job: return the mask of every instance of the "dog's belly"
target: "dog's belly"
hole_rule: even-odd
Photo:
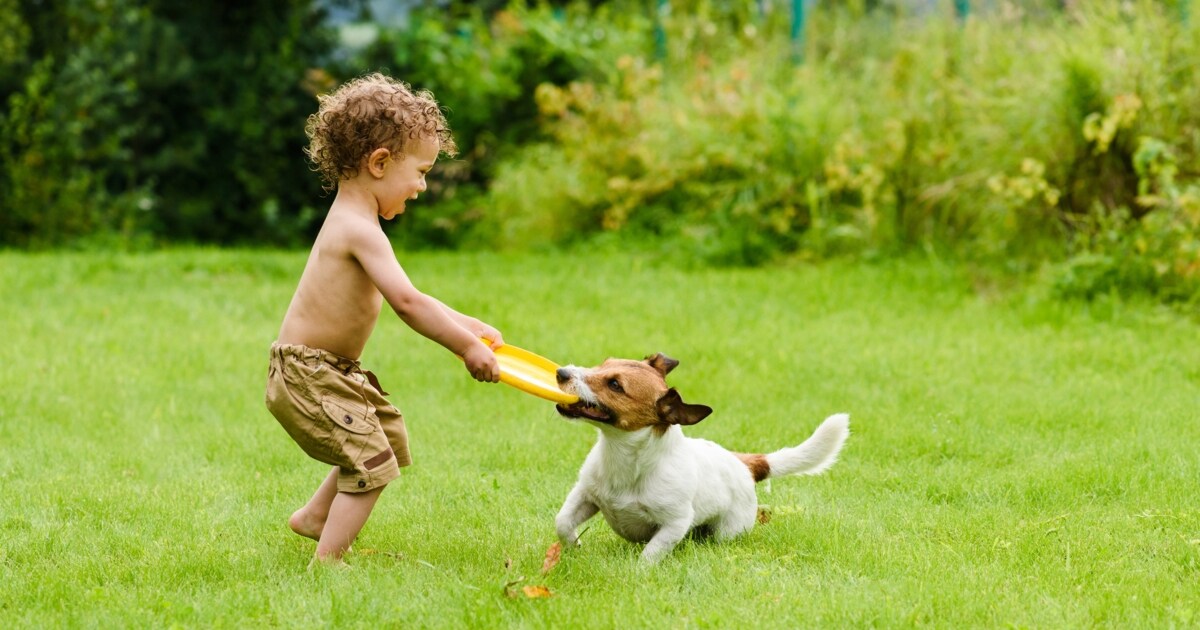
[[[617,534],[628,541],[641,543],[648,542],[659,529],[660,524],[654,521],[646,508],[638,503],[630,502],[618,508],[614,506],[599,506],[606,521]]]

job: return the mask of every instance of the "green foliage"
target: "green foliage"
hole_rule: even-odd
[[[85,243],[137,244],[149,239],[215,242],[304,243],[328,203],[301,156],[303,119],[315,108],[314,95],[365,71],[384,70],[434,94],[445,107],[463,154],[435,169],[426,203],[396,221],[394,234],[407,245],[541,247],[572,243],[654,242],[684,260],[752,266],[785,256],[878,258],[914,250],[959,257],[1025,274],[1048,265],[1063,296],[1150,293],[1170,301],[1194,300],[1200,271],[1195,234],[1200,132],[1200,26],[1181,2],[1061,3],[1038,0],[974,6],[968,20],[957,19],[949,3],[821,2],[810,12],[803,56],[794,54],[787,3],[675,2],[660,16],[657,1],[423,3],[400,25],[374,24],[367,4],[346,0],[364,13],[364,23],[345,25],[339,49],[314,0],[241,4],[232,8],[151,0],[0,1],[0,244],[26,246]]]
[[[1064,13],[1034,6],[1028,14],[1011,4],[961,23],[949,12],[907,20],[901,14],[820,8],[813,12],[804,64],[788,65],[786,33],[777,15],[719,15],[711,11],[674,12],[664,23],[668,47],[661,63],[617,53],[590,80],[539,87],[539,103],[551,141],[507,162],[492,183],[489,234],[502,234],[514,245],[551,241],[563,242],[608,233],[658,235],[687,244],[694,255],[716,263],[757,264],[783,254],[875,256],[914,248],[942,250],[1020,270],[1081,255],[1106,257],[1131,273],[1126,283],[1174,299],[1194,292],[1198,259],[1189,235],[1200,145],[1200,69],[1191,61],[1200,56],[1196,27],[1180,21],[1173,6],[1142,2],[1076,6]],[[1154,269],[1158,281],[1145,286],[1142,268]],[[1175,191],[1147,197],[1147,189]]]
[[[26,56],[30,38],[30,30],[18,10],[18,0],[0,0],[0,89],[1,93],[11,92],[15,83],[13,77],[17,76],[19,64]]]
[[[499,224],[530,211],[571,217],[558,232],[630,231],[680,237],[693,243],[698,254],[717,263],[755,264],[800,248],[815,253],[887,249],[898,239],[911,239],[921,227],[910,206],[915,203],[922,158],[936,159],[918,152],[918,144],[942,141],[930,119],[942,110],[890,119],[847,97],[836,70],[813,64],[794,69],[772,61],[786,58],[787,44],[759,31],[753,23],[741,23],[732,37],[715,22],[686,16],[669,23],[668,41],[677,41],[664,65],[649,65],[632,55],[617,58],[612,80],[541,89],[539,100],[555,144],[536,153],[563,152],[560,164],[581,165],[598,172],[582,178],[579,171],[537,179],[544,165],[532,162],[529,175],[514,178],[554,189],[558,205],[523,207],[522,200],[531,191],[498,178],[494,185]],[[898,61],[897,95],[907,100],[909,87],[911,55]],[[533,233],[517,235],[521,241],[539,238]],[[520,173],[520,165],[506,172]]]
[[[141,36],[149,25],[147,11],[122,4],[72,2],[62,8],[63,15],[72,18],[63,30],[63,40],[39,59],[33,61],[19,91],[10,96],[0,135],[0,159],[7,181],[1,202],[6,209],[0,216],[0,239],[20,245],[54,244],[107,229],[128,235],[137,229],[139,203],[145,203],[146,190],[135,178],[133,145],[138,124],[136,84],[132,78],[142,63]],[[71,55],[59,55],[69,48]],[[20,20],[19,14],[8,19]]]
[[[210,242],[292,243],[304,241],[322,203],[319,181],[310,173],[301,148],[306,144],[302,121],[316,109],[313,71],[332,47],[332,37],[323,26],[323,17],[312,0],[242,2],[233,7],[164,1],[155,9],[163,19],[177,26],[190,70],[180,81],[162,81],[142,89],[157,111],[155,133],[164,143],[160,163],[150,174],[158,184],[160,213],[157,231],[173,237]]]
[[[26,46],[22,37],[0,39],[0,45],[16,52],[9,64],[21,80],[0,95],[8,104],[0,126],[0,159],[6,184],[0,194],[0,243],[19,245],[57,245],[97,239],[129,242],[149,236],[173,240],[289,242],[306,226],[303,209],[313,203],[318,185],[307,173],[300,150],[304,143],[302,120],[313,107],[312,94],[301,89],[305,72],[329,46],[310,1],[243,3],[233,8],[209,4],[120,0],[71,0],[59,3],[26,2],[3,19],[17,22],[16,33],[31,33]],[[278,13],[282,19],[262,19],[263,15]]]
[[[1200,295],[1200,186],[1193,184],[1181,187],[1177,181],[1178,166],[1171,146],[1156,138],[1142,136],[1132,162],[1139,178],[1136,203],[1142,215],[1137,221],[1128,213],[1090,215],[1089,219],[1094,222],[1083,231],[1089,239],[1076,247],[1079,251],[1064,264],[1053,286],[1064,296],[1091,298],[1110,293],[1124,295],[1143,293],[1160,296],[1171,301],[1196,301]]]
[[[503,10],[485,11],[474,4],[456,3],[448,8],[439,4],[415,10],[403,26],[359,25],[374,34],[371,42],[338,66],[338,72],[346,76],[371,68],[386,71],[413,85],[432,91],[446,112],[460,150],[460,159],[441,163],[430,178],[430,199],[437,204],[436,210],[409,213],[399,219],[395,237],[412,245],[458,245],[487,210],[488,201],[480,197],[501,163],[522,146],[542,137],[534,94],[540,84],[560,85],[582,76],[592,76],[608,51],[628,48],[632,34],[648,29],[649,17],[642,10],[622,11],[627,2],[592,9],[580,4],[556,8],[543,4],[533,7],[515,1]]]

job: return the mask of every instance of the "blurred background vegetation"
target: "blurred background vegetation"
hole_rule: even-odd
[[[649,247],[685,264],[758,265],[785,258],[855,257],[865,260],[919,253],[960,260],[1007,274],[1044,273],[1059,295],[1143,294],[1185,305],[1200,304],[1200,34],[1192,0],[702,0],[520,1],[248,0],[234,4],[167,0],[0,0],[0,247],[140,248],[179,243],[297,247],[309,242],[330,200],[303,158],[303,123],[321,93],[354,76],[377,69],[434,92],[445,108],[463,154],[439,164],[428,198],[388,229],[404,247]]]

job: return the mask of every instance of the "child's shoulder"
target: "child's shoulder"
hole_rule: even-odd
[[[366,215],[361,209],[345,206],[334,205],[329,211],[320,231],[320,237],[327,246],[336,244],[347,249],[354,249],[381,239],[386,241],[387,237],[374,214]]]

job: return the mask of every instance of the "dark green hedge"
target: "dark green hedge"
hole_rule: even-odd
[[[0,173],[0,245],[23,247],[72,246],[139,246],[149,243],[296,244],[308,241],[330,200],[304,158],[304,119],[316,109],[316,95],[343,80],[371,71],[383,71],[434,93],[446,107],[463,156],[440,167],[430,195],[441,211],[403,220],[403,232],[426,244],[453,245],[463,224],[470,223],[493,166],[510,149],[539,135],[533,91],[540,83],[564,83],[579,75],[584,62],[540,29],[502,28],[504,2],[432,4],[413,8],[406,25],[377,25],[374,41],[362,48],[341,47],[326,12],[330,5],[358,14],[364,24],[373,25],[368,5],[360,0],[253,0],[236,3],[180,2],[173,0],[0,0]]]
[[[325,59],[333,43],[319,12],[309,0],[227,3],[115,0],[69,0],[55,2],[0,0],[1,11],[15,36],[7,38],[0,98],[6,103],[0,131],[0,243],[19,246],[48,246],[93,241],[126,243],[146,238],[221,243],[280,243],[297,239],[320,193],[303,160],[303,119],[314,108],[314,97],[303,81],[307,71]]]

